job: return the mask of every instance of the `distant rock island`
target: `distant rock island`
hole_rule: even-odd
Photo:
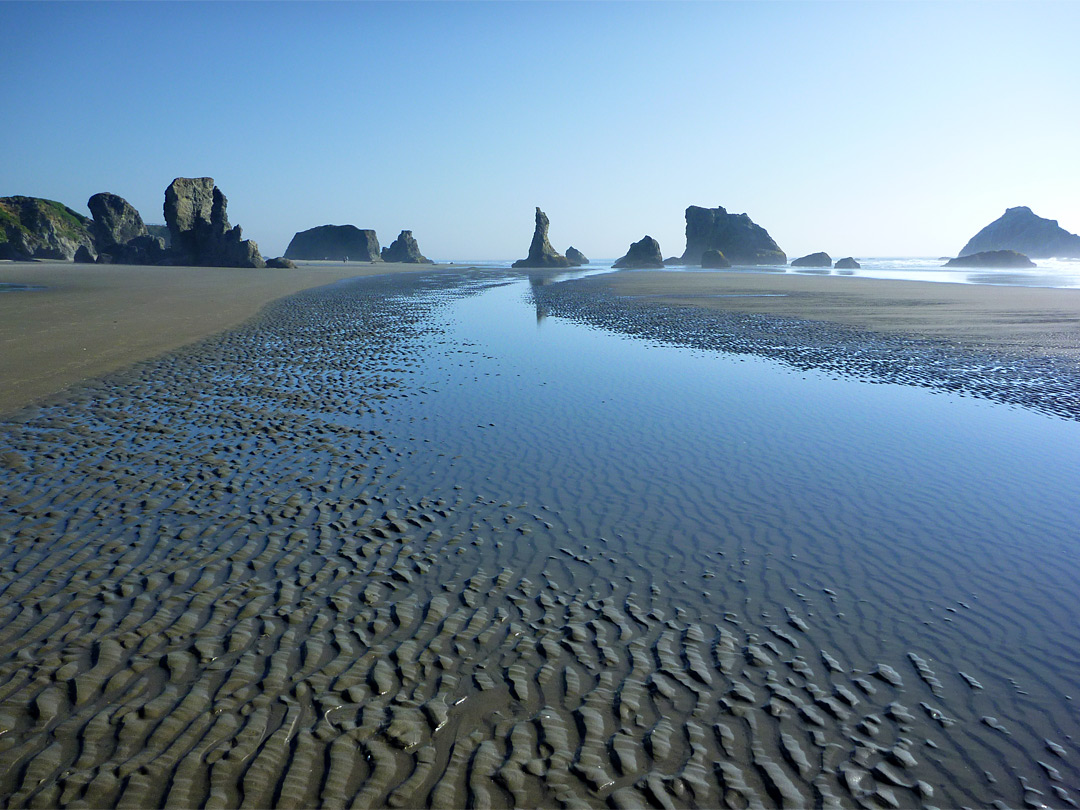
[[[91,220],[58,202],[34,197],[13,196],[0,198],[0,259],[23,261],[34,259],[72,260],[80,247],[90,252],[94,246],[90,230]]]
[[[728,268],[732,266],[725,256],[721,251],[713,249],[708,249],[702,254],[701,263],[701,267],[705,269],[719,269]],[[668,264],[667,259],[664,264]]]
[[[574,266],[588,265],[590,263],[588,258],[580,251],[571,245],[567,250],[565,256]]]
[[[1028,268],[1038,266],[1027,256],[1014,250],[996,250],[975,253],[951,259],[943,266],[948,267],[1001,268]]]
[[[555,251],[548,239],[549,220],[545,213],[537,206],[535,212],[535,227],[527,258],[519,260],[513,263],[512,268],[563,268],[573,266],[571,260]]]
[[[211,177],[195,178],[175,178],[165,192],[164,215],[170,233],[171,247],[166,263],[172,264],[215,267],[266,267],[255,241],[243,240],[241,226],[230,226],[227,215],[227,199]]]
[[[138,211],[124,199],[114,194],[105,192],[93,195],[87,203],[93,217],[91,229],[99,263],[144,264],[153,265],[166,262],[169,256],[162,239],[150,234]],[[75,257],[75,262],[86,263],[96,261],[89,250],[80,248]]]
[[[791,261],[791,266],[798,267],[832,267],[832,258],[825,252],[818,252],[795,259]]]
[[[957,256],[962,257],[983,252],[1009,250],[1034,258],[1080,258],[1080,235],[1073,234],[1061,228],[1056,220],[1050,220],[1037,216],[1027,206],[1008,208],[1001,217],[988,225],[971,238]]]
[[[646,234],[640,241],[631,244],[626,255],[615,261],[611,267],[621,269],[640,269],[661,268],[665,266],[658,241]]]
[[[681,265],[700,266],[705,250],[714,249],[720,251],[732,265],[787,265],[787,257],[764,228],[755,224],[746,214],[730,214],[722,207],[709,209],[691,205],[685,210],[686,228],[686,248],[680,260]]]
[[[430,264],[434,263],[422,255],[411,230],[402,230],[396,240],[389,246],[381,250],[381,257],[384,262]]]
[[[837,260],[834,266],[837,269],[860,269],[861,265],[852,257],[847,257]]]
[[[322,225],[295,234],[284,254],[284,258],[296,260],[325,260],[369,262],[379,262],[383,261],[375,230],[362,230],[352,225]]]

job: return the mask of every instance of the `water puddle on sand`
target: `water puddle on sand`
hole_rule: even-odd
[[[753,357],[678,347],[543,316],[524,278],[477,275],[370,279],[301,295],[273,307],[254,325],[70,393],[3,426],[0,457],[0,792],[8,806],[643,806],[919,806],[1070,804],[1078,777],[1075,499],[1080,476],[1080,424],[1034,412],[900,385],[871,385]]]

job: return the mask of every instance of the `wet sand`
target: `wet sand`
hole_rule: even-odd
[[[752,273],[733,271],[696,272],[624,271],[613,274],[591,277],[579,282],[583,289],[598,288],[623,296],[646,298],[659,303],[836,323],[870,331],[936,339],[950,342],[963,349],[994,350],[1080,359],[1080,290],[902,281],[791,274]]]
[[[686,273],[632,271],[588,277],[552,284],[540,275],[531,276],[532,294],[539,313],[564,317],[608,330],[679,345],[769,358],[799,369],[814,369],[875,382],[899,383],[978,397],[1080,421],[1080,290],[1024,288],[732,272]]]
[[[478,273],[466,278],[390,276],[305,292],[272,304],[243,326],[82,385],[5,423],[0,458],[0,796],[9,807],[398,807],[531,806],[798,807],[1032,806],[1072,803],[1078,738],[1072,713],[1048,716],[1049,697],[1069,688],[1077,648],[1067,608],[1055,614],[1063,644],[1035,651],[1017,635],[1012,592],[981,602],[956,600],[943,579],[933,623],[914,633],[897,601],[861,593],[919,594],[917,584],[968,552],[955,539],[921,570],[908,567],[920,548],[903,546],[904,533],[869,567],[849,548],[843,502],[811,514],[787,515],[756,504],[750,533],[739,532],[737,514],[712,527],[692,514],[718,497],[708,486],[684,493],[689,523],[700,522],[700,538],[662,540],[676,516],[658,514],[632,537],[606,531],[599,522],[606,485],[621,489],[618,469],[567,481],[543,455],[535,467],[560,497],[526,502],[497,468],[483,489],[465,487],[442,445],[394,434],[399,413],[424,411],[432,357],[448,368],[482,360],[469,345],[451,340],[433,313],[445,302],[499,281]],[[1005,567],[1022,583],[1027,571],[989,547],[976,558],[974,576],[989,595]],[[1071,567],[1045,563],[1050,604],[1070,605]],[[969,638],[962,655],[952,651],[954,618]],[[1061,661],[1053,670],[1030,665],[1033,658]],[[739,492],[761,489],[750,470]]]
[[[246,321],[270,301],[307,289],[354,277],[385,273],[416,272],[418,265],[383,264],[306,263],[291,270],[103,265],[79,265],[68,263],[0,263],[0,284],[24,285],[35,289],[0,293],[0,414],[6,413],[76,383],[160,354]]]

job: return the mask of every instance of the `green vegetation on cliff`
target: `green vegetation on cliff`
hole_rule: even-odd
[[[62,204],[52,200],[22,196],[0,197],[0,243],[5,247],[0,253],[1,258],[35,258],[70,259],[79,245],[92,246],[92,241],[88,230],[91,220]]]

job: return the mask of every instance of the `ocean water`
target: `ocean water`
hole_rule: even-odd
[[[1037,287],[1072,288],[1080,287],[1080,260],[1060,259],[1036,259],[1036,268],[999,270],[981,270],[945,268],[946,259],[931,257],[855,257],[862,267],[854,270],[840,270],[833,268],[804,268],[779,266],[733,267],[732,272],[753,273],[783,273],[803,275],[825,275],[914,281]],[[575,270],[590,275],[612,271],[613,259],[591,260],[590,265]],[[509,268],[511,261],[480,261],[469,264],[479,267],[493,268]],[[690,267],[671,266],[663,269],[668,272],[712,272]]]
[[[8,806],[131,805],[590,806],[1012,806],[1072,803],[1080,780],[1080,653],[1076,492],[1080,491],[1080,422],[911,385],[875,384],[750,356],[690,348],[544,314],[527,276],[492,268],[451,275],[368,278],[302,294],[272,307],[251,326],[72,392],[3,426],[0,529],[0,792]]]

